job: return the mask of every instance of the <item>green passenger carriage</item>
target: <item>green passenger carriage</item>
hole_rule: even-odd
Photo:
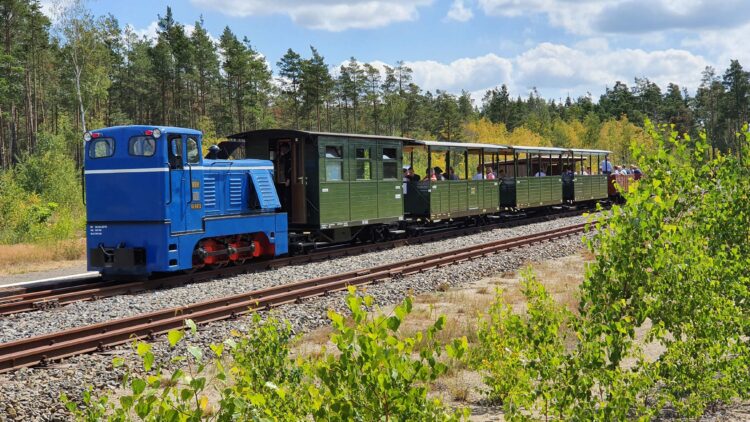
[[[315,241],[339,242],[353,239],[367,231],[383,231],[388,226],[403,220],[402,147],[410,139],[385,136],[331,133],[273,129],[247,132],[229,137],[244,140],[247,157],[269,159],[274,162],[276,185],[282,199],[282,205],[289,214],[290,230],[307,231]]]
[[[601,150],[579,149],[572,149],[566,162],[568,167],[574,173],[563,178],[564,184],[563,189],[564,199],[566,203],[575,203],[607,199],[609,195],[608,190],[608,175],[602,172],[602,162],[608,162],[609,151]]]
[[[412,141],[404,145],[404,153],[413,169],[421,175],[421,180],[407,182],[405,196],[405,212],[408,217],[425,219],[433,221],[453,218],[477,216],[498,213],[501,209],[501,197],[502,171],[498,172],[501,157],[509,157],[510,148],[500,145],[428,141]],[[431,180],[431,175],[437,169],[438,173],[443,170],[447,176],[444,181],[436,174],[436,180]]]

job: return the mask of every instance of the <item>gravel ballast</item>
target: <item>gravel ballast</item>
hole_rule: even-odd
[[[498,230],[421,245],[416,245],[322,262],[282,268],[277,270],[243,275],[211,282],[129,296],[112,297],[92,302],[84,302],[56,309],[0,318],[0,341],[4,342],[72,327],[90,324],[257,289],[303,279],[356,270],[500,239],[515,237],[588,221],[585,217],[574,217],[530,225]],[[122,368],[112,369],[112,355],[123,356],[130,367],[138,367],[138,360],[128,346],[123,346],[101,354],[78,356],[47,368],[24,369],[0,376],[0,420],[69,420],[59,398],[61,391],[76,399],[87,385],[99,390],[117,388],[124,372]],[[527,262],[562,257],[579,251],[582,247],[581,236],[574,236],[503,253],[367,286],[367,292],[381,305],[395,304],[408,294],[417,294],[439,290],[517,269]],[[343,291],[328,296],[311,299],[298,304],[285,305],[273,311],[281,318],[288,319],[297,332],[304,332],[328,324],[326,313],[328,309],[344,310]],[[222,321],[201,327],[191,343],[207,348],[209,344],[221,342],[230,335],[230,330],[244,331],[248,321],[246,317],[235,320]],[[159,362],[166,363],[172,355],[186,354],[182,346],[171,350],[162,336],[154,340],[154,352]]]
[[[74,303],[63,307],[0,317],[0,343],[41,335],[75,327],[88,325],[178,306],[255,290],[300,280],[357,270],[400,261],[407,258],[429,255],[495,240],[516,237],[580,223],[587,221],[586,217],[573,217],[562,219],[448,239],[441,241],[334,259],[323,262],[289,266],[270,271],[247,274],[179,287],[135,294],[109,297],[94,301]]]

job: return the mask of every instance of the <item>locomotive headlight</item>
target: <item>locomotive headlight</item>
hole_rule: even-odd
[[[83,138],[85,142],[91,141],[92,137],[90,132],[85,132]]]
[[[161,135],[161,131],[158,129],[154,129],[152,134],[154,138],[158,139]]]

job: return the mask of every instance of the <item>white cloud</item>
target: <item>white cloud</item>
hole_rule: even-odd
[[[158,21],[151,21],[147,27],[143,28],[137,28],[130,24],[126,25],[130,30],[140,38],[146,37],[145,38],[150,41],[155,41],[158,35]],[[191,24],[184,24],[185,33],[188,37],[192,35],[193,31],[195,30],[195,26]],[[208,35],[209,39],[216,44],[218,45],[219,39],[215,37],[209,32]]]
[[[146,28],[136,28],[130,24],[125,25],[130,28],[130,30],[140,38],[144,37],[149,40],[153,41],[157,38],[158,22],[153,20]]]
[[[450,20],[453,20],[461,22],[465,22],[469,20],[474,16],[472,10],[466,7],[463,0],[454,0],[449,11],[448,12],[446,18]]]
[[[712,55],[716,64],[716,69],[720,74],[729,64],[730,60],[737,59],[746,67],[750,66],[750,50],[746,49],[741,40],[746,40],[750,38],[750,24],[736,28],[724,30],[714,30],[702,31],[694,36],[687,38],[682,41],[682,46],[688,48],[705,52]]]
[[[480,57],[459,59],[447,64],[434,61],[413,61],[404,63],[413,70],[413,79],[421,88],[432,91],[439,89],[457,93],[463,89],[470,91],[485,89],[510,80],[513,69],[513,65],[510,60],[498,56],[494,54],[488,54]]]
[[[342,0],[279,0],[272,2],[261,0],[190,0],[197,7],[213,9],[231,16],[258,16],[274,14],[283,14],[288,16],[298,25],[313,29],[332,31],[342,31],[355,28],[374,28],[381,27],[397,22],[412,21],[418,19],[418,7],[430,5],[434,0],[354,0],[350,1]]]
[[[555,26],[562,27],[571,32],[578,33],[588,33],[590,22],[606,5],[621,0],[478,0],[479,5],[486,15],[492,16],[515,17],[533,15],[546,15],[550,23]]]
[[[549,43],[539,44],[517,56],[507,58],[492,54],[476,57],[459,59],[448,63],[433,61],[413,61],[404,63],[413,70],[413,80],[423,89],[433,91],[439,88],[457,94],[464,90],[469,91],[474,99],[480,101],[486,90],[504,84],[508,85],[513,95],[524,95],[535,86],[544,98],[557,98],[569,95],[577,97],[590,92],[597,98],[618,80],[632,85],[635,77],[645,77],[665,88],[669,82],[695,91],[700,82],[700,72],[708,63],[705,59],[686,50],[671,49],[651,51],[636,49],[610,49],[603,40],[593,39],[574,47]]]
[[[701,71],[708,63],[705,59],[686,50],[669,49],[648,52],[640,49],[625,49],[598,51],[585,51],[558,44],[544,43],[520,55],[514,60],[517,76],[515,82],[517,87],[528,88],[534,86],[550,94],[559,93],[567,90],[581,94],[583,90],[596,90],[595,95],[604,91],[605,86],[610,86],[617,80],[632,84],[634,77],[646,77],[663,87],[671,82],[693,90],[698,86]]]
[[[551,25],[563,28],[572,33],[582,34],[601,33],[645,33],[669,30],[689,30],[734,27],[749,21],[750,9],[750,2],[743,0],[725,0],[721,1],[707,0],[479,0],[480,7],[487,15],[496,16],[513,17],[535,15],[545,15]]]

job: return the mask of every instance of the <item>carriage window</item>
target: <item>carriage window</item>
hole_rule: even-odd
[[[93,159],[109,157],[113,155],[115,146],[114,139],[110,138],[100,138],[93,140],[89,146],[89,157]]]
[[[328,158],[332,158],[341,159],[342,157],[341,151],[341,147],[335,146],[326,146],[325,157]]]
[[[338,146],[326,146],[325,153],[325,163],[326,181],[339,181],[343,180],[343,162],[342,147]]]
[[[187,138],[187,160],[189,164],[195,164],[200,162],[200,152],[198,146],[198,141],[193,138]]]
[[[136,136],[130,138],[129,143],[129,154],[133,156],[141,156],[150,157],[154,155],[156,146],[154,137],[149,136]]]
[[[356,148],[356,180],[371,180],[371,152],[370,148]]]
[[[383,179],[398,179],[398,174],[397,152],[396,148],[383,148],[382,152],[383,166]]]

